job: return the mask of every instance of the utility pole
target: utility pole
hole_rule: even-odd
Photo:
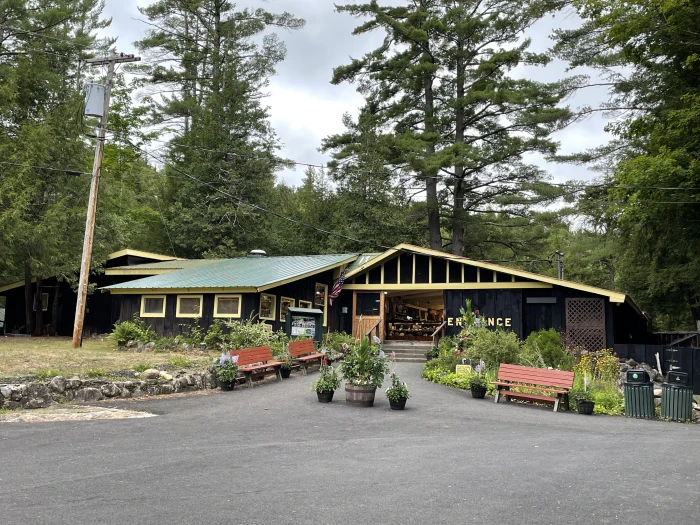
[[[560,280],[564,280],[564,253],[563,253],[558,250],[554,252],[557,256],[557,261],[558,277]]]
[[[89,276],[97,201],[108,117],[111,91],[116,64],[140,61],[140,57],[132,55],[118,54],[113,51],[110,56],[86,60],[87,64],[95,66],[107,65],[108,69],[104,94],[103,112],[100,121],[92,173],[82,256],[72,344],[74,348],[79,348],[82,344],[82,335]]]

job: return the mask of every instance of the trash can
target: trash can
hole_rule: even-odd
[[[668,382],[662,385],[661,418],[677,421],[692,421],[693,388],[689,383],[688,374],[681,372],[669,372]]]
[[[628,370],[626,377],[626,381],[623,386],[625,410],[625,416],[637,418],[650,419],[655,416],[653,385],[650,380],[648,373],[644,370]]]

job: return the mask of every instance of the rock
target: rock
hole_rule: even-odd
[[[176,338],[172,341],[172,345],[174,346],[178,346],[180,344],[180,340],[177,338]]]
[[[187,389],[189,385],[187,379],[184,377],[175,380],[173,384],[175,391],[178,392],[183,391]]]
[[[662,394],[662,389],[660,388],[654,388],[653,393],[654,391],[654,397],[657,398],[661,398]]]
[[[163,384],[161,385],[160,386],[160,394],[161,394],[165,395],[174,393],[174,389],[172,385],[168,384]]]
[[[195,384],[195,378],[193,375],[189,374],[185,376],[186,382],[187,380],[187,385],[192,386]]]
[[[621,373],[624,373],[631,368],[630,367],[627,363],[621,363],[619,367]]]
[[[151,351],[154,349],[155,345],[155,343],[154,342],[150,342],[145,345],[145,350],[147,351]]]
[[[135,384],[131,381],[125,381],[123,384],[123,388],[128,390],[131,391],[135,388]]]
[[[207,344],[205,343],[201,343],[199,346],[199,350],[205,352],[207,349]]]
[[[140,377],[147,380],[152,379],[158,379],[160,375],[160,371],[156,369],[148,369],[143,372],[142,372]]]
[[[138,352],[143,352],[145,348],[145,346],[143,342],[141,341],[137,341],[136,343],[136,347]]]
[[[637,366],[637,362],[632,359],[629,359],[625,362],[632,368],[633,368]]]
[[[9,388],[11,388],[10,399],[13,401],[21,401],[22,397],[26,397],[26,385],[14,386],[14,385]]]
[[[36,399],[31,399],[27,402],[26,407],[26,408],[31,409],[36,409],[45,407],[48,403],[43,399],[42,398],[38,398]]]
[[[10,398],[11,396],[12,390],[9,386],[5,385],[1,386],[0,387],[0,395],[4,398]]]
[[[134,392],[131,392],[132,397],[140,397],[143,395],[142,392],[141,388],[138,386],[136,386],[133,391]]]
[[[137,345],[136,341],[132,340],[129,340],[125,346],[128,349],[136,347]]]
[[[77,391],[75,394],[74,400],[80,402],[92,402],[102,400],[103,396],[100,390],[95,388],[89,387]]]
[[[50,390],[54,392],[60,393],[64,393],[66,389],[67,383],[66,379],[61,376],[56,376],[50,381],[49,386]]]
[[[120,346],[116,348],[118,352],[123,352],[127,351],[127,347],[125,346]]]
[[[700,395],[694,395],[693,397],[693,401],[696,403],[700,404]]]
[[[123,388],[120,393],[120,397],[123,398],[128,398],[132,397],[132,393],[126,388]]]
[[[655,406],[661,406],[662,401],[660,397],[655,397],[654,402]]]
[[[66,389],[77,389],[81,387],[83,383],[83,382],[80,378],[74,377],[75,378],[68,379],[66,382]]]
[[[189,350],[190,347],[189,344],[185,343],[182,343],[182,349],[186,351]]]
[[[164,371],[160,371],[159,374],[160,378],[165,379],[163,380],[171,381],[173,378],[174,377],[170,374]]]
[[[115,383],[109,383],[102,386],[100,390],[102,394],[106,397],[116,397],[121,394],[121,390]]]

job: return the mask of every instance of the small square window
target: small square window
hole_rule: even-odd
[[[165,309],[166,297],[162,295],[160,296],[142,296],[140,317],[165,317]]]
[[[178,296],[177,301],[177,317],[200,317],[202,309],[203,296],[199,295],[200,296]]]
[[[41,310],[44,311],[48,311],[49,298],[49,294],[47,293],[42,293],[41,296]],[[37,296],[35,292],[34,296],[34,300],[33,309],[35,312],[37,309]]]
[[[214,317],[233,318],[239,318],[241,314],[240,310],[241,306],[241,295],[216,295],[215,300]]]
[[[280,306],[280,321],[285,323],[287,313],[289,308],[295,306],[295,299],[290,298],[286,297],[281,297]]]
[[[302,308],[309,308],[309,310],[313,306],[311,301],[306,301],[300,300],[299,303],[299,307]]]

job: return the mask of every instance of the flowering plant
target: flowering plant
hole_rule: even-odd
[[[227,383],[233,382],[235,380],[238,373],[238,356],[232,356],[230,351],[217,358],[213,358],[213,364],[217,378],[220,382]]]
[[[381,349],[372,347],[368,338],[364,338],[356,343],[345,357],[343,361],[340,365],[340,372],[343,378],[348,383],[353,385],[381,387],[385,376],[388,371],[388,364],[385,358],[384,353]]]
[[[332,366],[323,365],[320,370],[319,378],[312,384],[312,389],[317,392],[327,392],[336,390],[340,385],[341,380],[337,373]]]
[[[476,374],[471,375],[468,380],[469,388],[486,388],[488,383],[486,377],[482,375],[482,372],[485,372],[485,363],[482,359],[475,367]]]
[[[395,373],[391,373],[391,386],[386,389],[386,395],[389,400],[395,402],[401,399],[407,399],[411,396],[407,386],[406,382],[401,382],[400,378]]]

